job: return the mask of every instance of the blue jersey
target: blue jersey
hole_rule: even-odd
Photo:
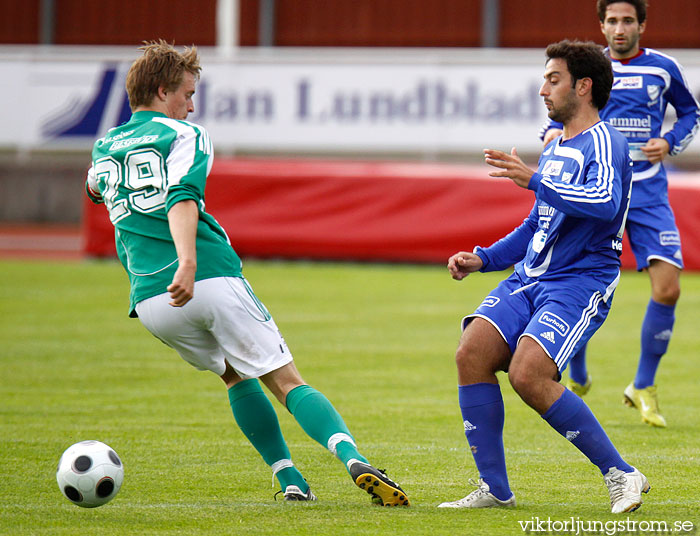
[[[669,144],[671,156],[680,153],[692,140],[700,126],[700,106],[694,97],[680,66],[673,58],[647,47],[637,56],[628,60],[611,60],[614,77],[613,86],[608,103],[600,112],[600,117],[620,131],[628,140],[634,166],[632,208],[668,204],[668,189],[666,172],[662,163],[651,164],[640,149],[651,138],[664,138]],[[678,118],[670,131],[661,135],[663,120],[668,104],[672,105]],[[539,132],[541,140],[548,128],[561,128],[561,123],[548,120]]]
[[[618,280],[622,239],[629,202],[632,174],[632,166],[626,137],[606,123],[601,121],[567,141],[560,136],[549,143],[540,157],[537,172],[533,174],[528,187],[536,193],[536,199],[532,210],[523,223],[508,235],[487,248],[476,247],[475,252],[483,261],[482,271],[501,270],[515,264],[515,271],[523,281],[553,280],[582,275],[596,281],[602,294],[609,298]]]

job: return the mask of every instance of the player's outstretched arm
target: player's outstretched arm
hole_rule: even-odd
[[[477,254],[462,251],[455,254],[449,258],[447,266],[449,272],[453,279],[460,281],[472,273],[477,271],[484,265],[482,260]]]
[[[517,154],[515,147],[513,147],[510,154],[501,151],[490,149],[484,149],[485,162],[489,165],[500,169],[504,171],[496,171],[489,173],[489,176],[496,177],[503,177],[511,179],[517,185],[523,188],[527,188],[531,178],[535,172],[526,165]]]

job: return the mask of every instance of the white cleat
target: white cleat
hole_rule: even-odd
[[[438,505],[438,508],[480,508],[503,507],[516,507],[515,495],[511,495],[509,499],[502,501],[495,497],[490,491],[489,485],[481,478],[477,481],[470,479],[469,483],[478,488],[465,497],[456,501],[448,502],[444,502]]]
[[[288,485],[284,492],[284,501],[316,501],[317,497],[313,493],[310,488],[304,494],[299,487],[295,485]]]
[[[611,510],[613,514],[632,512],[642,505],[641,493],[649,493],[650,486],[646,477],[636,469],[630,473],[626,473],[612,466],[604,477],[605,483],[608,488],[611,502]]]

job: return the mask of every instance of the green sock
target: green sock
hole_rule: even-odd
[[[308,385],[302,385],[290,391],[286,399],[286,406],[305,432],[313,439],[329,450],[345,464],[346,469],[349,460],[356,459],[368,464],[368,460],[359,453],[352,437],[343,419],[324,395]]]
[[[271,466],[280,484],[282,491],[289,485],[297,485],[304,494],[308,489],[308,485],[299,471],[292,464],[289,450],[280,429],[278,418],[272,405],[255,378],[237,383],[228,390],[229,399],[235,420],[242,431],[267,464]]]

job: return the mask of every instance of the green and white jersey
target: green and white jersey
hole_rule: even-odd
[[[92,166],[88,172],[86,187],[87,194],[96,203],[104,202],[115,229],[115,240],[118,255],[130,278],[130,316],[135,316],[135,304],[143,300],[166,292],[178,265],[176,249],[168,225],[167,212],[174,204],[187,200],[197,201],[199,208],[199,219],[197,232],[197,264],[196,281],[216,277],[241,275],[241,261],[233,249],[224,230],[213,217],[205,212],[204,194],[206,182],[213,160],[213,147],[204,127],[182,120],[174,120],[159,112],[134,112],[129,122],[111,129],[106,136],[95,142],[92,153]]]

